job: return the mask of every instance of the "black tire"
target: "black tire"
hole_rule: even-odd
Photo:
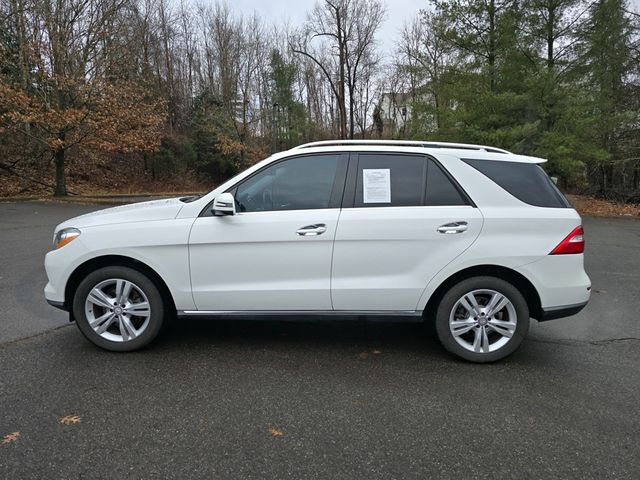
[[[529,311],[527,302],[519,290],[509,282],[495,277],[486,276],[468,278],[453,286],[445,293],[438,306],[435,319],[436,332],[441,343],[446,350],[465,360],[477,363],[493,362],[506,357],[514,352],[519,346],[528,333],[529,327]],[[508,339],[504,345],[494,351],[480,353],[468,350],[458,343],[450,329],[449,321],[452,311],[458,300],[470,292],[483,289],[492,290],[505,296],[510,301],[514,308],[516,316],[516,326],[512,336]]]
[[[151,279],[137,270],[122,266],[111,266],[101,268],[92,272],[83,279],[76,290],[73,301],[73,312],[79,329],[86,338],[96,345],[106,350],[122,352],[137,350],[151,343],[158,335],[162,329],[165,318],[165,305],[161,294],[158,288]],[[109,279],[122,279],[133,283],[146,295],[150,308],[150,312],[148,324],[138,336],[127,341],[113,341],[102,337],[90,326],[85,310],[85,305],[88,295],[94,287]]]

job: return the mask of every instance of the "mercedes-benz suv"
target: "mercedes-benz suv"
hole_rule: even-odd
[[[432,322],[445,349],[469,361],[492,362],[514,352],[527,334],[531,317],[540,321],[576,314],[590,299],[590,281],[583,267],[584,240],[581,219],[540,166],[545,160],[486,146],[430,142],[380,141],[327,141],[307,144],[270,156],[204,196],[153,201],[106,209],[68,220],[54,229],[54,249],[46,255],[45,265],[49,281],[44,291],[49,304],[68,310],[83,334],[96,345],[113,351],[130,351],[150,344],[170,318],[246,315],[284,315],[293,320],[304,315],[365,316],[381,315]]]

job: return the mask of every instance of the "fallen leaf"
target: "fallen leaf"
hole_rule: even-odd
[[[626,204],[588,196],[576,195],[567,195],[571,203],[581,215],[586,216],[640,216],[640,205],[628,203]]]
[[[66,425],[77,424],[81,422],[81,417],[76,415],[69,415],[60,418],[60,423]]]
[[[20,436],[20,432],[15,432],[8,434],[3,437],[2,444],[8,444],[17,441]]]
[[[275,427],[271,426],[269,426],[269,430],[270,434],[274,437],[282,437],[284,436],[284,432],[281,430]]]
[[[383,352],[377,349],[374,349],[369,352],[361,352],[358,356],[360,359],[365,360],[371,355],[379,355]]]

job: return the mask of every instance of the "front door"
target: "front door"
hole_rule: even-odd
[[[189,250],[193,297],[198,310],[225,311],[331,310],[330,277],[332,249],[339,215],[347,163],[346,155],[332,153],[300,156],[272,163],[241,182],[230,191],[235,195],[237,214],[227,216],[202,216],[195,221],[190,235]]]

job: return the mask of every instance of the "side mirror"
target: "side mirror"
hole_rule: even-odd
[[[219,195],[215,198],[213,204],[212,208],[212,212],[215,216],[230,215],[235,215],[236,212],[235,201],[232,193],[227,192]]]

